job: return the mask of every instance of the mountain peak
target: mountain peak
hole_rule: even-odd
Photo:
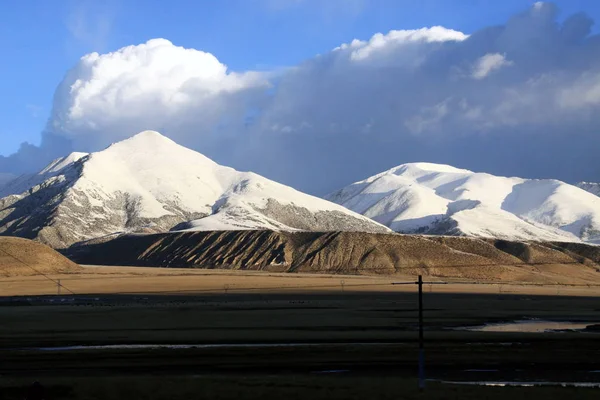
[[[0,206],[8,211],[0,222],[0,234],[32,237],[56,247],[66,247],[77,242],[128,232],[164,232],[174,229],[209,230],[271,229],[290,231],[302,230],[323,231],[364,231],[387,233],[389,229],[363,216],[354,213],[336,204],[305,194],[252,173],[241,172],[218,164],[201,154],[178,144],[155,131],[143,131],[102,151],[94,153],[79,161],[86,154],[76,153],[55,161],[44,172],[24,181],[15,196],[0,196]],[[65,168],[70,164],[77,168]]]
[[[169,139],[157,131],[151,130],[146,130],[140,132],[136,134],[131,137],[132,139],[134,138],[148,140],[161,139]]]
[[[450,165],[444,164],[433,163],[425,162],[415,162],[413,163],[408,163],[397,166],[392,170],[409,169],[418,169],[424,171],[433,172],[456,173],[471,173],[472,171],[464,169],[457,168]]]
[[[208,167],[215,165],[214,161],[200,153],[183,146],[156,131],[146,130],[121,141],[113,143],[107,148],[102,151],[91,154],[91,159],[97,163],[102,159],[104,163],[124,165],[123,163],[127,164],[135,169],[141,168],[143,170],[156,170],[162,168],[166,170],[173,170],[179,168],[185,168],[191,163],[200,163]]]
[[[138,146],[141,145],[152,146],[169,144],[170,145],[177,145],[177,143],[167,137],[156,131],[152,130],[145,130],[134,135],[126,139],[119,142],[113,143],[113,145],[125,144]]]

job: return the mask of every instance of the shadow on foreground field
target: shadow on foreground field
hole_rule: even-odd
[[[416,293],[406,292],[384,293],[377,292],[330,293],[311,293],[272,294],[264,293],[219,295],[169,296],[103,295],[72,297],[45,297],[0,303],[0,348],[59,346],[102,344],[166,343],[282,343],[316,341],[328,342],[369,341],[416,341],[417,313]],[[425,322],[429,339],[435,336],[476,338],[465,332],[451,332],[447,328],[527,318],[533,318],[600,322],[598,311],[599,304],[596,297],[585,297],[443,293],[425,293]]]
[[[600,390],[552,387],[515,388],[461,386],[430,382],[424,396],[416,389],[417,331],[416,293],[412,292],[345,292],[317,293],[251,293],[189,296],[109,295],[15,298],[0,303],[0,399],[23,399],[24,389],[34,380],[40,380],[50,391],[46,399],[233,399],[254,398],[269,399],[483,399],[528,399],[597,398]],[[511,380],[591,382],[599,380],[600,354],[597,334],[572,332],[540,334],[469,332],[447,329],[453,327],[527,318],[600,322],[598,297],[543,296],[520,294],[427,293],[425,297],[427,378],[468,381],[485,377],[476,371],[499,371],[486,376],[487,380]],[[35,347],[118,344],[265,343],[321,343],[317,346],[273,346],[205,347],[178,349],[96,349],[43,351]],[[329,370],[349,370],[345,373],[321,373]]]
[[[598,390],[585,388],[513,387],[484,387],[453,385],[431,382],[423,393],[418,392],[415,380],[390,376],[372,376],[324,375],[312,374],[307,375],[249,376],[226,376],[164,377],[153,375],[143,376],[99,378],[52,378],[46,381],[46,396],[47,400],[66,399],[95,400],[166,399],[174,400],[205,399],[260,399],[313,400],[324,399],[328,400],[345,399],[474,399],[504,400],[569,399],[598,399]],[[18,381],[0,382],[0,400],[22,400],[27,390],[28,382]]]

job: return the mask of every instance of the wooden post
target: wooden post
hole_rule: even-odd
[[[418,295],[419,297],[418,301],[419,305],[419,362],[418,368],[419,382],[419,390],[423,391],[425,387],[424,354],[424,345],[423,322],[423,284],[422,275],[419,275],[417,285],[418,283]]]

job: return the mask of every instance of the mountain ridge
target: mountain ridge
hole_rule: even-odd
[[[242,231],[214,231],[124,235],[106,241],[73,246],[65,252],[72,259],[83,264],[145,266],[182,268],[206,268],[338,274],[392,275],[396,274],[459,278],[501,282],[511,281],[553,284],[587,284],[600,281],[600,247],[581,243],[537,242],[522,242],[464,237],[386,234],[355,232],[292,232],[263,230],[259,231],[246,230]]]
[[[20,236],[37,239],[56,248],[64,248],[81,241],[128,232],[164,232],[173,228],[194,230],[237,229],[310,230],[362,230],[376,232],[389,232],[388,228],[336,204],[300,192],[251,172],[241,172],[218,164],[201,154],[186,148],[154,131],[145,131],[96,153],[75,153],[54,161],[39,173],[19,178],[0,190],[0,234]]]
[[[557,180],[547,179],[542,180],[495,176],[487,173],[478,173],[441,164],[423,163],[411,163],[400,165],[347,186],[324,197],[325,198],[371,218],[401,233],[445,234],[497,238],[511,240],[586,241],[594,243],[600,241],[600,199],[577,187]]]
[[[597,196],[600,196],[600,183],[588,182],[580,182],[576,184],[576,186],[584,190]]]

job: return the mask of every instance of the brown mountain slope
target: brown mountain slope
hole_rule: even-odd
[[[527,243],[459,237],[436,237],[412,235],[376,234],[353,232],[303,232],[243,231],[216,231],[212,232],[189,232],[146,235],[125,235],[103,243],[81,245],[70,249],[69,256],[74,260],[83,264],[243,269],[285,272],[305,272],[351,274],[423,274],[431,276],[467,278],[477,280],[497,280],[575,283],[600,282],[600,247],[557,243]]]
[[[26,239],[13,237],[0,237],[0,277],[38,275],[39,273],[48,274],[66,273],[77,272],[81,267],[49,247],[40,243]]]

